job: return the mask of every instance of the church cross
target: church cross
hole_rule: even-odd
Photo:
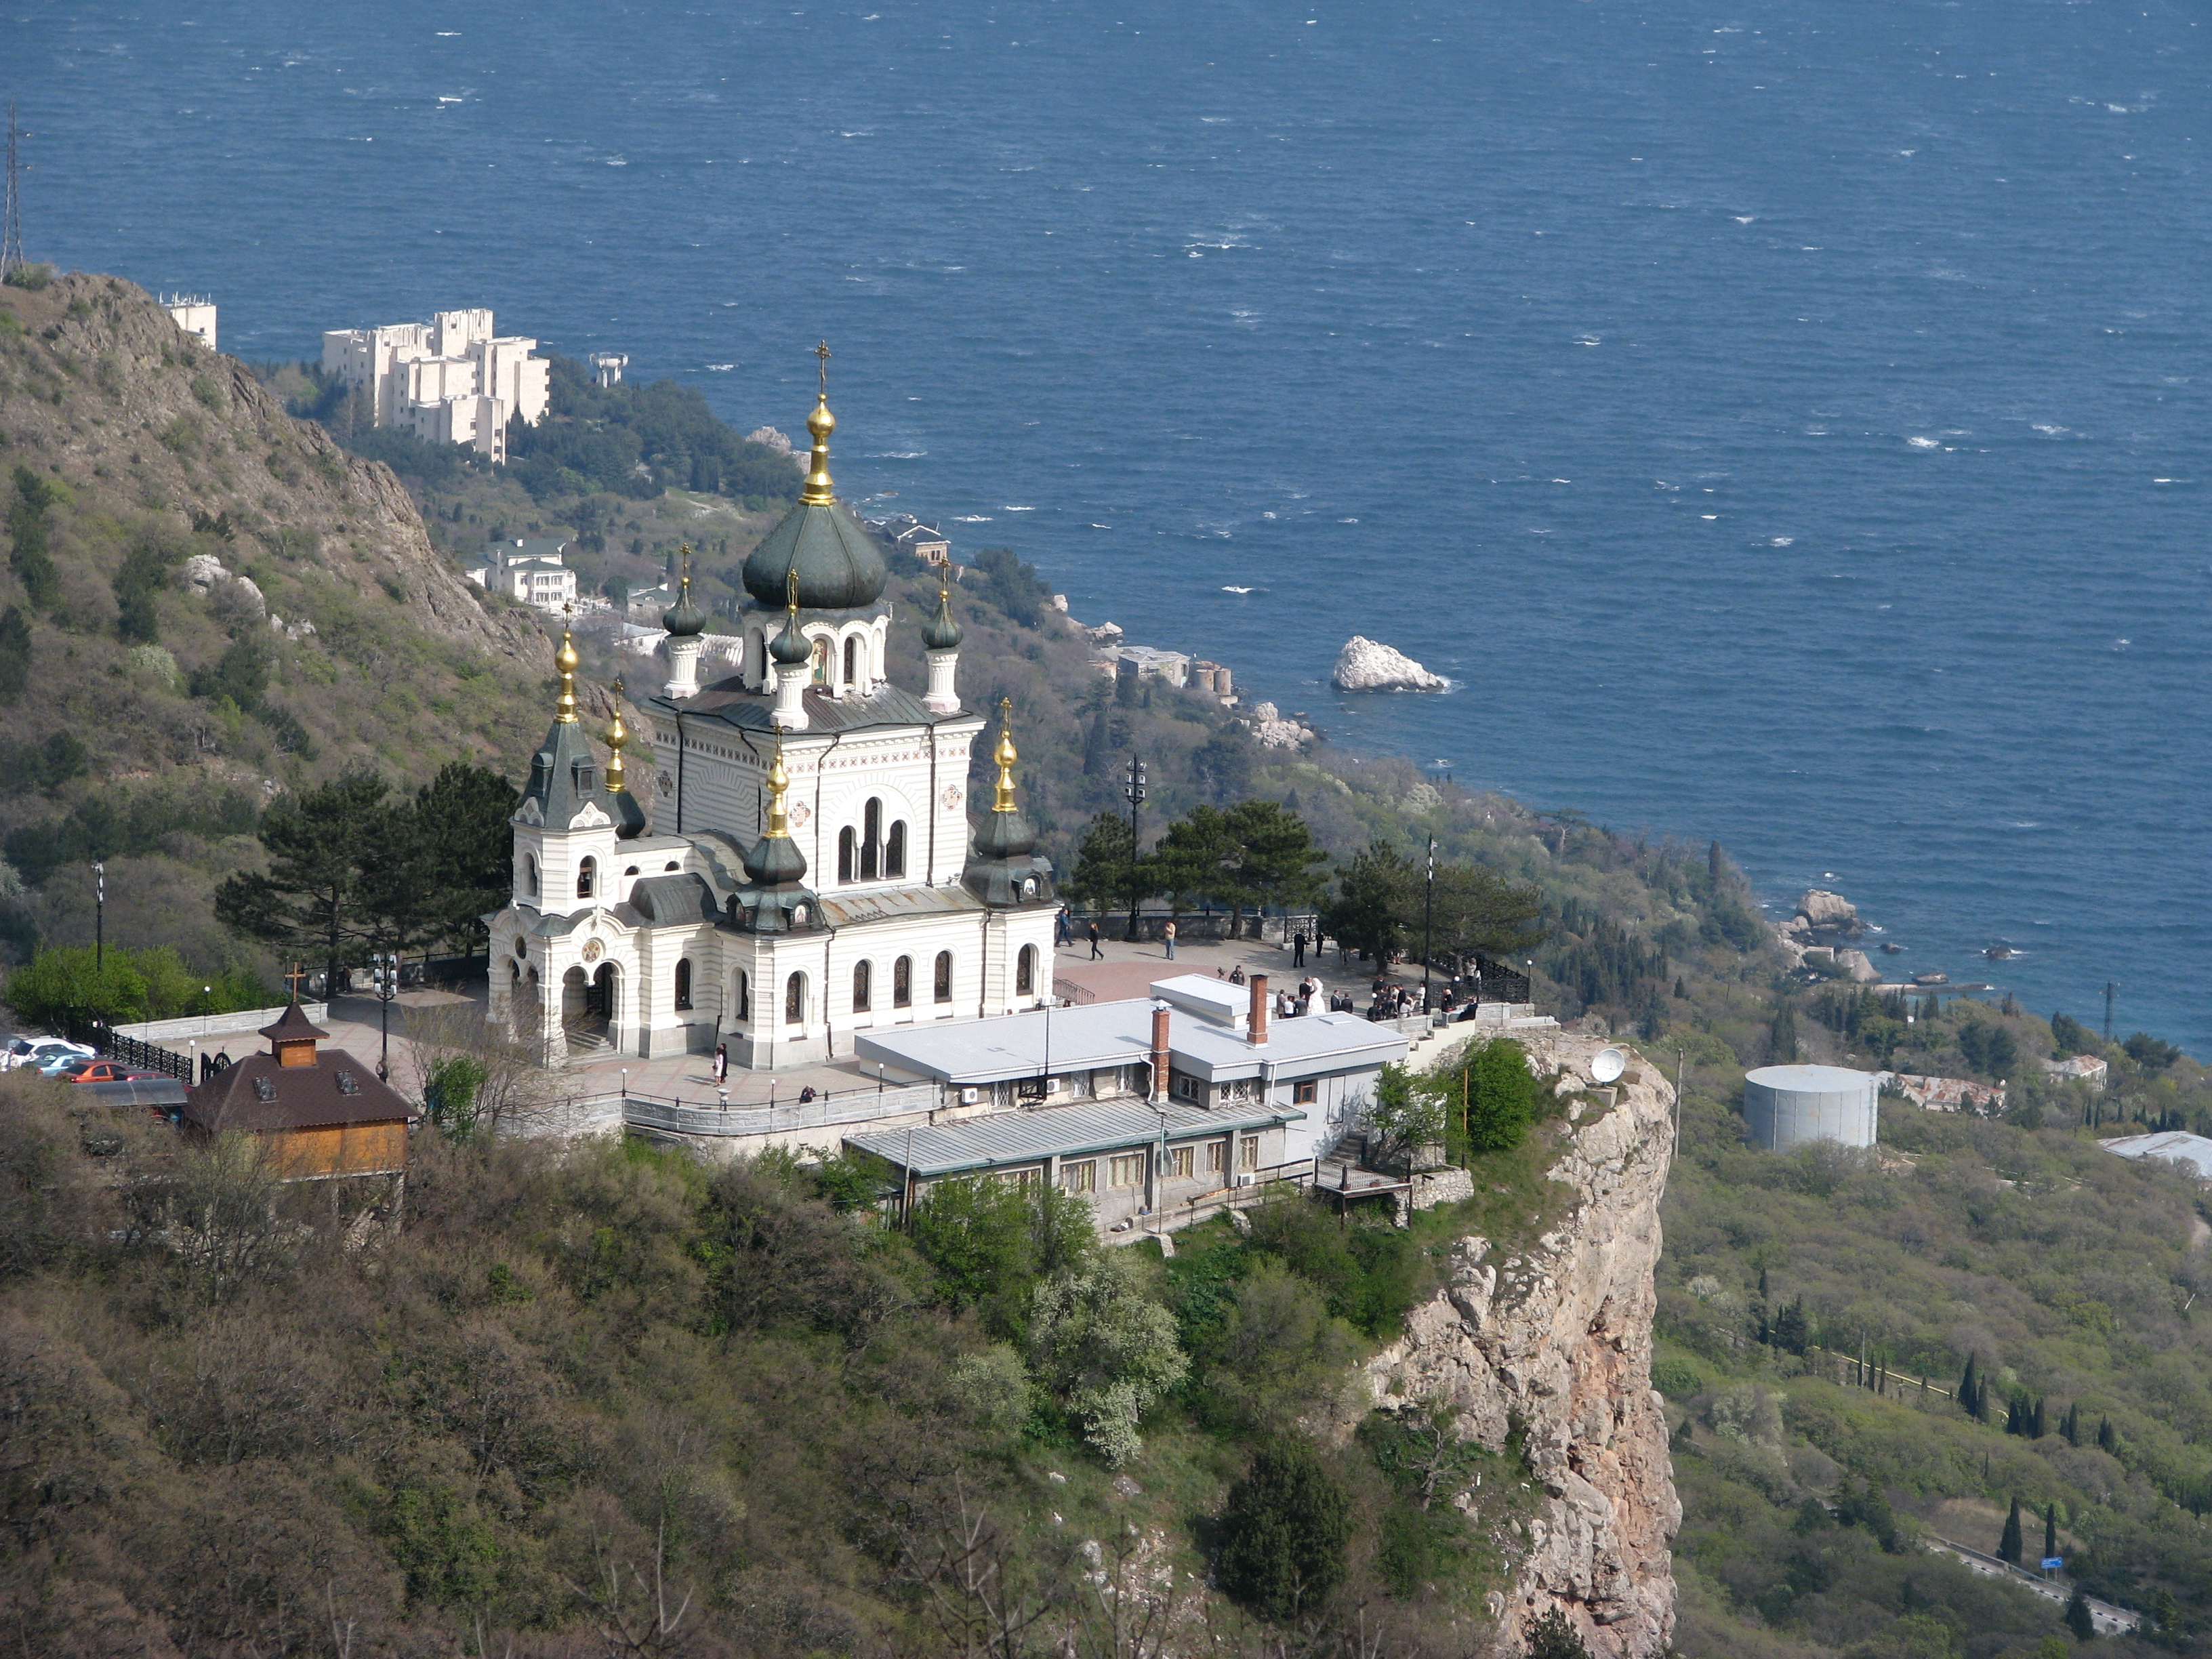
[[[823,339],[817,345],[816,354],[820,361],[820,396],[826,400],[826,381],[827,364],[833,354]]]
[[[300,986],[307,975],[295,961],[290,972],[282,976],[291,985],[292,1000],[296,1004],[300,1000]]]

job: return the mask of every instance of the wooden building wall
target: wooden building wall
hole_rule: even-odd
[[[270,1133],[265,1137],[274,1162],[288,1178],[362,1175],[404,1171],[408,1160],[408,1131],[404,1120],[374,1123],[314,1127]]]

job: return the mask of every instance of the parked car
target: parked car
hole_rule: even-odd
[[[106,1060],[93,1061],[82,1069],[68,1074],[70,1081],[80,1084],[132,1082],[159,1079],[163,1074],[131,1066],[121,1061]]]
[[[12,1069],[33,1069],[44,1072],[60,1062],[70,1059],[89,1060],[95,1057],[95,1051],[88,1046],[58,1038],[43,1037],[30,1039],[17,1039],[25,1044],[20,1050],[10,1049],[13,1058]]]
[[[94,1062],[98,1057],[95,1053],[82,1052],[73,1048],[52,1054],[42,1061],[34,1056],[28,1064],[48,1077],[73,1076],[76,1072]]]

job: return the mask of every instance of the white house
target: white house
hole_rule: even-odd
[[[484,563],[469,570],[470,578],[479,585],[549,612],[560,613],[577,602],[578,592],[575,573],[563,563],[567,543],[556,538],[518,538],[487,544]]]
[[[492,311],[478,308],[437,313],[431,321],[325,332],[321,363],[325,372],[368,393],[377,427],[405,427],[427,441],[468,444],[495,462],[506,460],[506,425],[516,416],[532,426],[543,420],[550,401],[550,363],[531,356],[538,343],[527,337],[495,336]]]

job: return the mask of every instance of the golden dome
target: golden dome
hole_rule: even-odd
[[[564,605],[564,626],[562,643],[556,654],[555,662],[562,686],[556,702],[556,720],[564,723],[574,723],[577,719],[577,705],[574,693],[574,677],[580,660],[567,619],[571,613],[571,607]]]

